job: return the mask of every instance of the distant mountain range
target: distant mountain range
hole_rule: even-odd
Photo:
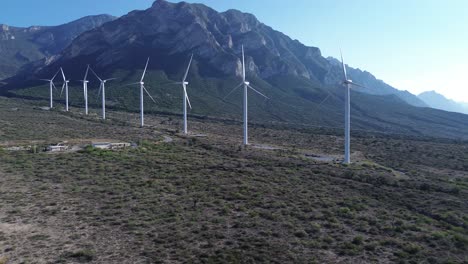
[[[139,79],[147,57],[151,57],[146,83],[150,92],[159,99],[157,105],[148,103],[147,111],[179,113],[182,99],[179,87],[168,84],[181,79],[190,54],[194,53],[194,61],[189,78],[189,94],[193,107],[192,114],[240,118],[241,108],[241,98],[238,92],[227,98],[223,98],[240,82],[241,66],[241,45],[245,46],[248,77],[254,87],[268,95],[272,99],[267,101],[253,94],[249,96],[251,120],[259,122],[269,121],[319,126],[343,127],[343,100],[342,71],[338,62],[332,58],[324,58],[317,47],[308,47],[260,22],[253,15],[234,10],[218,12],[202,4],[174,3],[158,0],[147,10],[133,12],[84,32],[75,38],[58,54],[26,65],[14,76],[5,80],[8,84],[0,89],[12,96],[27,96],[31,98],[47,98],[47,91],[37,79],[50,77],[62,66],[70,78],[78,80],[83,77],[87,63],[91,64],[98,74],[106,78],[111,76],[119,78],[108,91],[109,107],[131,111],[138,111],[138,90],[124,85]],[[372,74],[348,67],[351,79],[366,85],[369,89],[354,89],[352,95],[352,115],[353,129],[407,134],[425,136],[436,136],[468,139],[468,116],[429,109],[421,99],[407,92],[400,91],[375,78]],[[72,89],[72,103],[80,107],[83,100],[79,89]],[[96,79],[91,81],[90,88],[97,87]],[[100,105],[96,99],[95,106]]]
[[[92,29],[115,19],[115,17],[108,15],[98,15],[96,16],[90,16],[59,26],[33,26],[26,28],[8,26],[4,24],[0,25],[0,79],[10,77],[17,73],[21,67],[29,63],[42,59],[50,57],[60,52],[71,43],[74,38],[86,31]]]
[[[424,92],[418,95],[418,97],[431,107],[437,109],[453,112],[463,113],[468,114],[468,104],[460,103],[456,102],[453,100],[448,99],[442,95],[434,91],[427,91],[429,92]]]

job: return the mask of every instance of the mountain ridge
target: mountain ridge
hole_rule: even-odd
[[[447,98],[441,94],[440,94],[435,91],[427,91],[418,95],[419,99],[420,98],[427,103],[430,107],[451,112],[456,112],[466,114],[468,114],[468,105],[463,104]]]
[[[203,115],[217,115],[235,119],[240,116],[241,108],[238,93],[227,99],[223,98],[240,82],[241,66],[241,45],[245,48],[248,79],[255,88],[270,96],[271,100],[266,101],[252,94],[249,98],[250,120],[255,121],[277,121],[293,123],[306,123],[311,125],[339,127],[343,125],[343,110],[344,98],[341,69],[331,64],[316,47],[308,47],[260,22],[253,15],[234,10],[218,12],[202,4],[172,3],[157,0],[148,10],[133,11],[115,20],[81,34],[58,55],[31,68],[34,74],[30,82],[17,88],[28,88],[42,83],[32,80],[51,77],[62,66],[68,75],[75,79],[82,78],[87,64],[91,64],[100,76],[120,78],[113,84],[115,88],[108,91],[109,106],[130,111],[137,111],[138,105],[136,91],[123,85],[139,80],[147,57],[151,57],[146,83],[154,96],[161,99],[157,105],[149,104],[145,109],[150,112],[180,112],[180,91],[173,86],[164,84],[180,81],[191,54],[194,54],[194,63],[189,75],[190,83],[189,94],[193,107],[192,114]],[[466,137],[468,120],[466,116],[447,113],[412,106],[396,94],[384,95],[366,94],[357,90],[352,92],[352,117],[353,129],[369,129],[388,132],[460,138]],[[34,88],[18,90],[15,95],[43,98],[48,96],[45,89]],[[30,74],[17,75],[15,81],[23,82]],[[73,101],[80,105],[81,93],[77,92]],[[366,75],[371,81],[378,82],[371,74]],[[96,84],[93,79],[90,86],[91,92]]]
[[[57,26],[41,26],[19,27],[11,26],[4,24],[0,24],[0,49],[2,52],[0,59],[0,79],[8,78],[16,74],[21,68],[29,63],[34,63],[40,60],[54,55],[62,51],[75,37],[88,30],[101,25],[116,18],[109,15],[95,15],[93,16],[88,16]]]

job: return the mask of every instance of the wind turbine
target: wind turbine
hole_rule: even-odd
[[[192,108],[187,92],[187,85],[189,84],[186,80],[190,69],[193,58],[193,54],[192,54],[187,68],[184,76],[182,82],[181,82],[177,84],[181,84],[183,89],[183,116],[184,124],[183,131],[184,129],[184,134],[188,134],[187,114],[187,102],[191,110]]]
[[[143,127],[144,127],[144,92],[146,92],[149,97],[150,97],[152,101],[156,103],[156,102],[154,99],[145,87],[144,84],[144,78],[146,73],[150,58],[148,57],[143,74],[142,75],[140,82],[129,84],[130,85],[140,84],[140,126]]]
[[[65,74],[64,73],[63,68],[60,68],[60,70],[62,74],[64,82],[62,87],[61,94],[61,96],[65,87],[66,106],[65,110],[68,112],[69,110],[69,101],[68,90],[68,86],[69,80],[66,80]]]
[[[343,86],[344,84],[346,89],[345,92],[345,149],[344,162],[345,164],[349,164],[351,163],[350,158],[350,90],[352,86],[355,86],[365,88],[364,86],[355,83],[347,77],[346,67],[343,58],[342,52],[340,50],[342,66],[344,77]]]
[[[84,99],[85,103],[85,114],[88,115],[88,88],[87,86],[89,82],[87,79],[87,76],[90,68],[88,64],[85,74],[84,79],[81,81],[83,84]]]
[[[258,94],[267,99],[271,99],[270,98],[253,88],[250,84],[250,82],[246,81],[246,74],[245,63],[244,48],[242,44],[242,82],[229,93],[224,99],[226,98],[236,90],[242,86],[243,86],[244,90],[243,97],[243,142],[244,146],[249,144],[248,139],[248,91],[249,87],[251,89]]]
[[[101,90],[102,92],[102,119],[104,120],[106,119],[105,102],[105,86],[106,82],[112,80],[116,79],[117,78],[104,79],[106,80],[101,79],[94,71],[93,69],[89,67],[89,68],[96,77],[100,82],[100,87],[98,93],[98,95],[101,94]]]
[[[53,79],[42,79],[40,80],[49,82],[50,88],[50,107],[52,110],[53,106],[53,88],[56,88],[53,82],[55,78],[58,74],[60,70],[51,78]]]

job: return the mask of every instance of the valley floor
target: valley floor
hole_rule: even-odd
[[[297,129],[268,125],[252,125],[251,131],[253,146],[240,147],[241,124],[233,121],[190,119],[191,136],[180,135],[180,116],[146,116],[149,127],[138,128],[137,114],[110,111],[106,122],[100,121],[97,114],[85,116],[76,108],[69,114],[58,110],[46,111],[40,108],[40,102],[0,98],[0,263],[281,263],[468,263],[468,143],[450,141],[354,134],[352,147],[354,164],[346,166],[334,161],[341,159],[342,137],[334,132],[320,129]],[[29,151],[6,151],[7,146],[30,145],[44,146],[64,141],[84,141],[88,139],[110,139],[137,143],[139,147],[115,151],[87,148],[78,152],[56,153],[33,153]]]

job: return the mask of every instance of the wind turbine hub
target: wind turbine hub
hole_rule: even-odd
[[[144,85],[144,82],[140,82],[141,85]]]
[[[89,83],[89,81],[85,80],[84,83]]]
[[[243,83],[246,85],[250,85],[250,82],[247,81]]]
[[[183,82],[184,85],[188,85],[190,83],[186,82]]]

